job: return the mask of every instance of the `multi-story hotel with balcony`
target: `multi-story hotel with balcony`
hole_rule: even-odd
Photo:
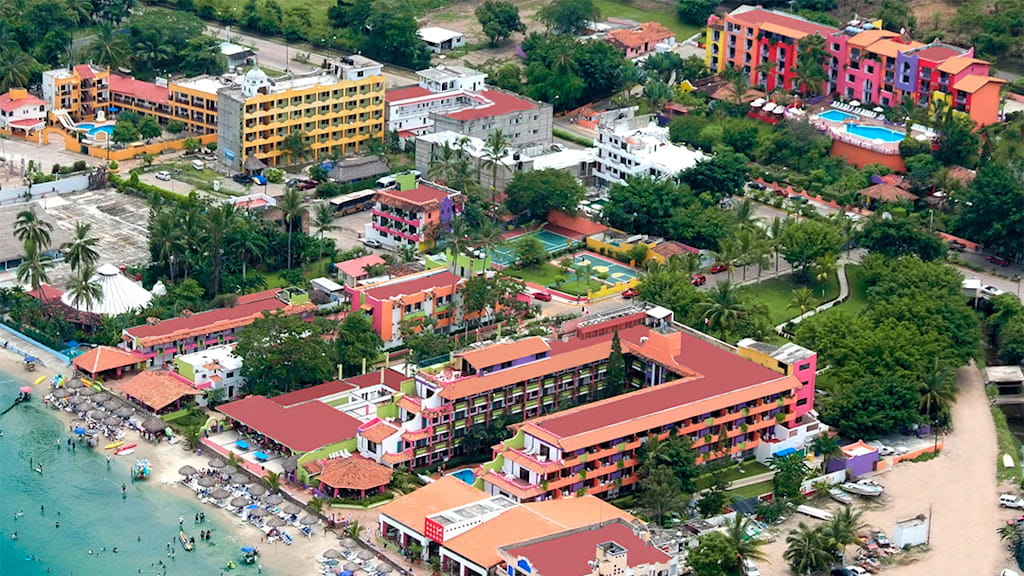
[[[482,486],[488,494],[505,496],[521,502],[591,494],[609,498],[633,490],[637,481],[638,451],[646,439],[676,434],[689,437],[702,462],[755,455],[759,446],[799,434],[804,441],[820,426],[812,416],[815,354],[795,346],[780,357],[794,366],[773,358],[772,351],[762,350],[749,354],[673,323],[668,319],[654,327],[640,325],[619,331],[627,358],[642,359],[661,373],[650,381],[649,370],[628,369],[630,387],[642,389],[559,412],[533,418],[518,426],[514,437],[495,447],[495,462],[482,468]],[[586,342],[608,342],[608,333],[582,339]],[[778,442],[779,449],[791,446]]]
[[[437,235],[450,226],[454,214],[461,209],[459,192],[441,185],[423,180],[418,180],[411,174],[398,177],[396,187],[378,192],[375,196],[371,219],[365,226],[364,237],[375,240],[388,247],[412,247],[421,252],[431,248]]]
[[[370,140],[383,140],[385,82],[380,64],[364,57],[353,55],[331,63],[330,70],[270,80],[260,69],[253,69],[246,73],[240,86],[220,90],[218,94],[218,154],[222,165],[228,169],[239,170],[247,157],[253,157],[270,166],[299,162],[300,158],[290,158],[282,143],[290,133],[299,133],[309,147],[308,159],[319,159],[334,153],[347,156],[355,154]]]
[[[95,120],[97,111],[106,111],[110,100],[109,69],[88,64],[81,64],[72,67],[45,71],[42,76],[42,86],[43,98],[50,110],[65,109],[75,122]]]
[[[974,48],[962,48],[935,41],[926,45],[912,40],[905,35],[881,29],[882,22],[851,21],[840,30],[787,13],[744,5],[721,17],[709,16],[706,38],[706,63],[712,71],[720,72],[728,66],[742,70],[751,85],[765,86],[768,91],[798,89],[795,70],[802,40],[812,34],[825,39],[827,79],[823,87],[824,92],[864,103],[897,106],[909,95],[918,105],[932,105],[939,100],[983,126],[999,121],[999,89],[1006,81],[990,76],[990,63],[974,58]]]

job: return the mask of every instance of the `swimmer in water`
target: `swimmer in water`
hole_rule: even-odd
[[[14,516],[15,520],[16,520],[25,514],[24,513],[23,511],[18,511]]]
[[[12,533],[11,538],[13,540],[17,540],[18,536],[18,535],[17,531],[16,531]]]
[[[59,521],[55,523],[55,528],[60,528],[60,523]]]
[[[40,508],[40,510],[41,514],[45,513],[45,505],[41,505]]]
[[[113,549],[112,547],[112,552],[116,554],[117,552],[118,554],[118,547],[114,547]]]

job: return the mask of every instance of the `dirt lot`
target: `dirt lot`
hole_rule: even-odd
[[[953,575],[997,575],[1002,568],[1011,567],[1011,557],[995,531],[1012,513],[997,506],[998,489],[995,477],[996,437],[980,373],[972,367],[960,369],[956,378],[961,392],[953,411],[954,431],[947,437],[941,457],[922,463],[904,463],[877,478],[887,488],[882,504],[866,506],[864,518],[868,524],[884,529],[890,536],[895,522],[932,511],[931,544],[929,551],[916,554],[913,562],[886,568],[882,573],[898,576]],[[783,524],[780,539],[765,547],[772,564],[761,563],[761,573],[767,576],[792,575],[782,558],[786,534],[801,520],[812,526],[817,520],[801,517],[789,519]]]

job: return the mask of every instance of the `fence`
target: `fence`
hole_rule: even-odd
[[[37,347],[43,351],[51,355],[59,361],[66,365],[71,365],[71,359],[47,346],[0,322],[0,330],[8,333],[17,338]],[[13,351],[24,357],[28,356],[32,356],[37,358],[41,364],[46,365],[37,355],[23,351],[8,341],[5,341],[5,348]]]
[[[89,185],[89,174],[80,173],[54,181],[8,188],[0,190],[0,205],[34,200],[47,196],[60,195],[88,189]]]

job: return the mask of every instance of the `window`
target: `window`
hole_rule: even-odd
[[[809,400],[808,398],[802,398],[797,401],[796,405],[798,406],[802,406],[807,404]]]
[[[798,369],[802,371],[810,368],[810,363],[808,362],[809,363],[800,364],[798,367]]]

